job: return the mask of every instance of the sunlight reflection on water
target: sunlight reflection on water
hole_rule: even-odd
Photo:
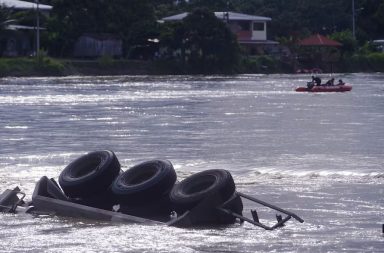
[[[383,247],[380,232],[381,225],[378,219],[384,210],[383,185],[384,149],[383,74],[348,74],[341,77],[353,86],[352,92],[338,94],[310,94],[293,92],[295,87],[305,84],[309,77],[305,75],[269,75],[213,76],[137,76],[38,78],[0,78],[0,133],[2,142],[0,149],[0,191],[20,185],[30,198],[36,181],[43,175],[56,178],[64,167],[79,156],[93,150],[110,149],[115,152],[124,170],[142,161],[154,158],[163,158],[171,160],[180,180],[196,172],[208,169],[228,169],[234,177],[238,190],[296,212],[306,221],[302,224],[290,220],[285,228],[275,231],[267,232],[246,224],[219,228],[183,229],[160,226],[109,223],[54,217],[32,217],[28,215],[0,214],[0,252],[255,252],[379,252]],[[269,223],[274,223],[274,215],[257,206],[260,215]],[[245,201],[246,215],[254,207]]]

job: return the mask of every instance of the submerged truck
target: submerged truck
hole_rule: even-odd
[[[156,224],[180,227],[213,226],[247,222],[267,230],[273,230],[284,226],[287,221],[293,218],[300,222],[305,222],[298,215],[248,195],[236,191],[235,183],[229,171],[221,169],[208,170],[193,174],[178,183],[176,173],[171,162],[167,160],[151,160],[141,163],[123,171],[117,158],[113,151],[107,150],[88,152],[72,162],[60,174],[58,180],[44,176],[37,182],[30,202],[25,201],[26,194],[17,187],[13,189],[6,189],[0,196],[0,212],[19,213],[50,214],[67,217],[80,217],[88,219],[103,220],[118,222]],[[243,215],[243,198],[253,203],[267,207],[277,212],[275,225],[267,225],[260,222],[257,211],[251,208],[251,218]]]

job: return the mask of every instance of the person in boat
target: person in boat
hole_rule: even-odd
[[[341,80],[343,79],[339,79],[338,82],[337,86],[338,85],[345,85],[345,83]]]
[[[325,85],[326,86],[333,86],[334,84],[334,78],[332,78],[326,82]]]
[[[316,86],[320,86],[321,84],[321,79],[320,78],[316,76],[317,77],[313,76],[312,77],[312,82],[316,83]]]

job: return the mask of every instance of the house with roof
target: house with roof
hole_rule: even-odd
[[[8,8],[12,8],[18,10],[24,10],[37,9],[38,6],[39,8],[39,10],[42,11],[48,11],[52,9],[52,6],[43,4],[39,4],[25,1],[15,0],[0,0],[0,5]]]
[[[269,40],[267,38],[267,23],[271,21],[272,19],[268,17],[250,15],[241,13],[231,12],[214,12],[215,16],[219,19],[223,20],[227,24],[230,29],[237,37],[238,43],[251,55],[263,54],[272,50],[278,45],[278,42]],[[167,17],[161,19],[162,22],[171,22],[180,21],[184,19],[189,13],[185,12],[183,13]]]
[[[7,25],[4,33],[0,35],[0,56],[24,56],[31,55],[39,42],[38,35],[41,29],[44,29],[39,26],[39,17],[40,16],[36,15],[36,26],[31,26],[19,25],[14,22],[11,22]],[[0,6],[10,9],[13,11],[24,11],[28,10],[37,11],[46,15],[47,15],[52,8],[52,6],[43,4],[29,2],[25,1],[13,0],[0,0]]]

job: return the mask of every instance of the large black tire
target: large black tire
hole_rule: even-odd
[[[107,150],[103,151],[94,151],[80,157],[69,164],[61,173],[59,177],[59,183],[64,192],[68,197],[75,198],[84,198],[105,192],[106,192],[114,180],[120,173],[120,164],[115,154],[112,151]]]
[[[235,184],[233,179],[231,175],[228,171],[224,170],[215,169],[213,170],[208,170],[200,172],[188,177],[175,186],[172,190],[170,194],[170,200],[176,212],[181,213],[191,209],[195,206],[201,201],[208,196],[212,194],[219,194],[221,198],[225,201],[231,197],[235,191]]]
[[[119,203],[143,203],[168,196],[169,193],[176,181],[176,174],[172,164],[167,160],[153,160],[141,163],[131,168],[119,175],[113,183],[111,187],[112,194],[114,195],[115,200]]]

